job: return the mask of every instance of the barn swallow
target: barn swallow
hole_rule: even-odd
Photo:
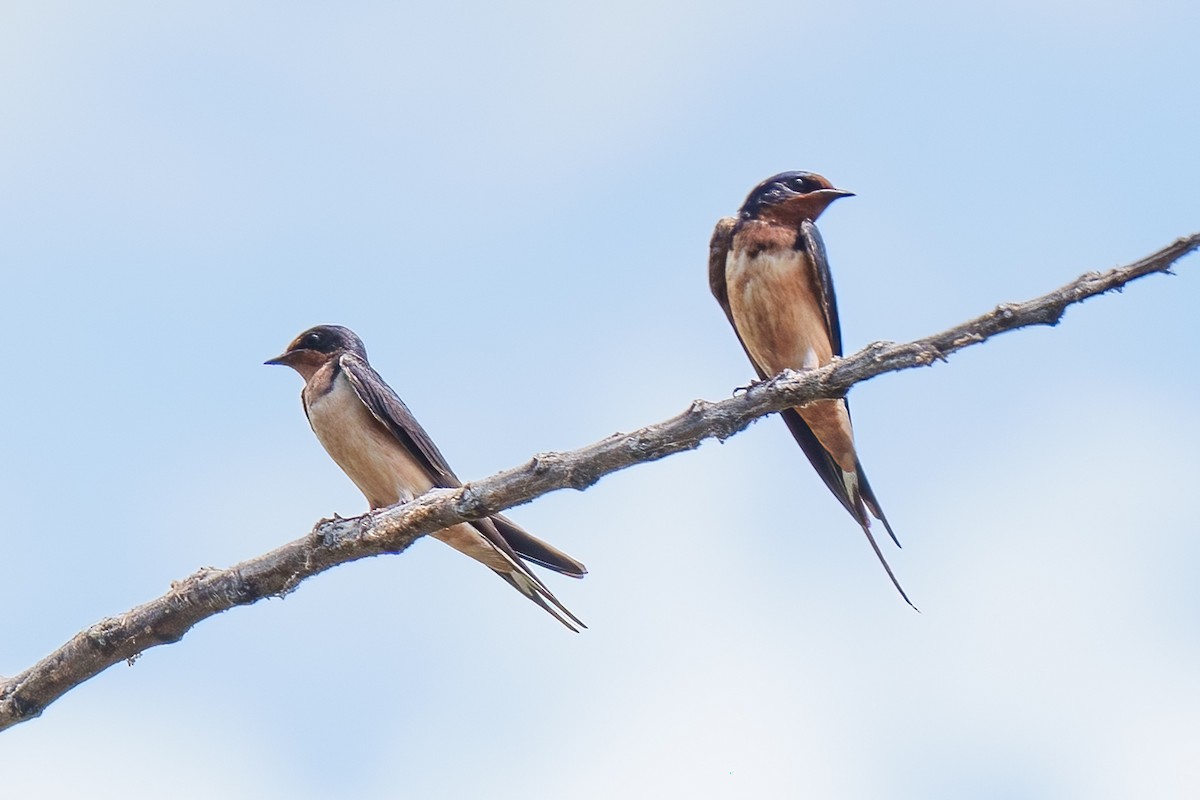
[[[408,501],[434,487],[459,488],[462,484],[431,439],[396,393],[369,364],[362,340],[346,327],[323,324],[301,333],[281,355],[264,363],[290,366],[306,381],[300,397],[311,427],[328,454],[364,494],[372,510]],[[528,533],[501,514],[464,523],[430,534],[495,571],[500,577],[573,631],[584,626],[525,565],[525,560],[578,579],[588,572],[583,564]]]
[[[736,216],[723,218],[717,222],[710,244],[709,279],[712,292],[723,309],[760,379],[771,378],[786,369],[803,370],[824,366],[843,353],[838,313],[826,252],[815,222],[831,202],[854,193],[834,188],[827,179],[815,173],[792,171],[770,177],[751,191]],[[907,603],[912,605],[874,539],[867,511],[881,522],[894,542],[899,545],[857,457],[847,402],[843,399],[820,400],[780,412],[791,433],[829,489],[858,522],[893,584]]]

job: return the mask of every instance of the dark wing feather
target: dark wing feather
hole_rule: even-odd
[[[366,361],[353,354],[344,354],[338,361],[359,398],[375,418],[391,431],[405,448],[419,459],[438,487],[457,488],[461,483],[431,439],[403,402]],[[584,565],[528,533],[502,515],[495,515],[492,519],[476,520],[471,524],[499,550],[514,560],[541,589],[545,587],[521,563],[518,555],[553,570],[576,577],[582,577],[587,571]]]
[[[798,243],[808,255],[812,265],[828,330],[830,335],[833,355],[840,357],[843,353],[840,326],[832,278],[824,245],[818,229],[812,221],[802,220],[798,232]]]
[[[587,574],[587,569],[582,563],[529,533],[503,515],[497,514],[491,517],[492,522],[506,541],[522,558],[570,577],[581,578]]]
[[[458,488],[461,483],[431,439],[400,398],[365,360],[350,352],[340,356],[339,365],[346,375],[359,398],[377,420],[392,432],[404,447],[421,461],[436,485],[443,488]]]
[[[780,415],[816,472],[832,493],[858,522],[864,522],[861,510],[855,505],[846,487],[842,469],[821,444],[811,429],[795,409],[790,408],[781,411]]]
[[[734,217],[724,217],[717,222],[710,240],[709,271],[710,289],[736,332],[728,297],[726,278],[726,263],[737,221]]]
[[[718,220],[710,241],[709,270],[710,290],[724,312],[741,346],[754,367],[761,381],[769,378],[755,361],[742,338],[734,320],[728,297],[726,273],[726,265],[737,223],[736,218],[726,217]]]

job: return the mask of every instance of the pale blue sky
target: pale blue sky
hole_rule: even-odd
[[[1200,226],[1195,2],[1012,2],[982,7],[950,3],[508,4],[10,2],[0,9],[0,215],[9,376],[0,395],[4,578],[0,583],[0,673],[19,672],[88,624],[154,597],[200,566],[226,566],[304,534],[318,517],[363,511],[364,499],[322,452],[301,414],[296,375],[260,365],[305,327],[325,321],[350,325],[465,480],[671,416],[697,397],[724,398],[752,374],[706,284],[710,226],[764,176],[809,168],[858,193],[823,217],[847,346],[919,336],[1154,250]],[[549,579],[557,595],[592,627],[573,636],[482,568],[430,539],[405,554],[335,569],[286,598],[227,613],[68,694],[41,718],[0,736],[0,773],[12,797],[565,798],[1168,798],[1200,795],[1200,603],[1196,496],[1200,264],[1194,256],[1177,271],[1070,310],[1061,327],[1012,333],[929,370],[882,377],[851,393],[861,457],[906,549],[886,552],[922,615],[898,599],[856,527],[820,483],[778,419],[764,420],[740,436],[514,510],[513,517],[589,565],[587,580]]]

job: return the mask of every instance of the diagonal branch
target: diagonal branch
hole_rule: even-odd
[[[884,373],[933,364],[956,351],[1006,331],[1034,325],[1056,325],[1069,305],[1122,287],[1134,279],[1156,272],[1169,272],[1176,261],[1200,247],[1200,232],[1179,240],[1140,261],[1102,273],[1088,273],[1049,294],[1021,303],[1000,305],[992,311],[943,332],[908,343],[877,342],[852,355],[815,370],[800,373],[787,371],[740,394],[716,403],[698,400],[677,417],[627,433],[619,433],[573,452],[537,454],[525,464],[453,490],[434,490],[411,502],[348,519],[321,520],[308,535],[227,569],[204,569],[173,585],[165,595],[87,628],[23,673],[0,682],[0,730],[33,718],[68,691],[121,660],[131,662],[146,649],[177,641],[200,621],[230,608],[289,593],[302,581],[332,567],[370,556],[402,552],[420,536],[462,521],[487,516],[562,488],[586,489],[606,474],[698,447],[705,438],[727,439],[764,415],[817,399],[844,395],[852,385]]]

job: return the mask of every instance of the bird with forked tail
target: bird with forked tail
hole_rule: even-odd
[[[306,381],[300,397],[310,425],[326,451],[366,497],[372,510],[408,501],[434,487],[456,488],[462,485],[431,439],[396,393],[369,364],[364,345],[354,332],[342,326],[321,325],[300,333],[283,354],[264,363],[290,366]],[[501,514],[497,514],[430,534],[495,571],[498,575],[572,631],[585,626],[549,590],[526,564],[525,560],[572,577],[582,578],[587,571],[583,564],[528,533]]]
[[[768,379],[787,369],[802,370],[824,366],[843,354],[838,312],[826,252],[815,221],[830,204],[853,193],[835,188],[825,177],[814,173],[795,171],[769,177],[751,191],[736,216],[719,219],[710,242],[709,285],[761,380]],[[896,589],[909,605],[913,605],[894,574],[872,534],[868,512],[881,522],[898,547],[899,543],[865,475],[857,455],[846,399],[819,400],[780,412],[791,433],[828,488],[858,522]]]

